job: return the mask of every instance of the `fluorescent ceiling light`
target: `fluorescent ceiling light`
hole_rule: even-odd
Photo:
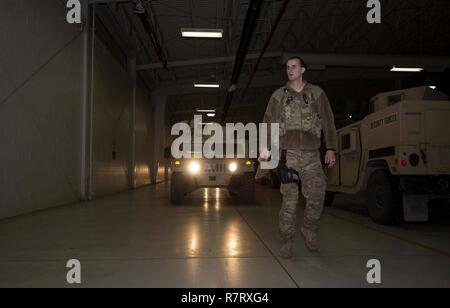
[[[214,113],[217,111],[215,110],[197,110],[197,112],[202,113]]]
[[[194,85],[195,88],[218,88],[221,86],[217,83],[211,83],[199,82],[195,82]]]
[[[421,72],[425,69],[421,68],[404,68],[396,67],[394,66],[391,70],[391,72]]]
[[[181,28],[181,32],[183,37],[200,38],[222,38],[223,36],[223,29],[210,29],[190,28]]]
[[[215,113],[207,113],[207,116],[210,117],[215,117]]]

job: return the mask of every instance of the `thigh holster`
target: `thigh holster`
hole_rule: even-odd
[[[300,185],[300,179],[299,172],[294,169],[287,166],[287,152],[286,150],[282,150],[280,160],[280,162],[277,168],[277,172],[281,183],[283,184],[296,183]]]

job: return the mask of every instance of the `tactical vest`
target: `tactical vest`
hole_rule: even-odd
[[[284,136],[287,131],[301,131],[310,133],[320,139],[321,137],[322,126],[319,111],[319,104],[313,92],[309,87],[305,89],[301,95],[294,95],[286,88],[282,88],[283,94],[280,104],[280,135]]]

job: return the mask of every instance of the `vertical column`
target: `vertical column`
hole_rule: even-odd
[[[90,115],[89,111],[90,111],[89,105],[90,97],[89,93],[90,85],[89,78],[90,56],[90,17],[89,0],[82,0],[82,19],[83,23],[81,64],[82,68],[81,85],[82,94],[81,97],[81,148],[80,177],[80,200],[89,200],[89,181],[88,177],[90,165],[89,158],[89,149],[90,131],[88,126]]]
[[[89,200],[92,200],[93,196],[93,147],[94,139],[93,141],[94,121],[94,71],[95,49],[95,37],[96,27],[95,29],[96,4],[92,3],[91,7],[90,16],[90,21],[91,25],[90,32],[90,57],[89,90],[89,122],[88,126],[89,138],[88,137],[89,142],[88,153],[89,151],[88,186],[87,195]]]
[[[129,62],[129,72],[131,79],[133,83],[132,94],[132,112],[131,135],[131,159],[129,168],[130,172],[129,171],[130,177],[130,187],[135,190],[136,186],[136,96],[137,86],[136,63],[136,58],[132,58]]]
[[[150,168],[151,170],[151,183],[156,183],[157,179],[158,169],[158,165],[164,160],[163,153],[164,149],[162,147],[162,143],[165,142],[165,110],[167,100],[167,96],[152,96],[152,100],[154,107],[153,144],[152,159]]]

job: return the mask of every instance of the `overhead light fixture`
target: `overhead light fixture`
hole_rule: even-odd
[[[223,29],[211,29],[191,28],[181,28],[182,37],[197,38],[222,38],[223,36]]]
[[[207,113],[207,116],[210,117],[215,117],[215,113]]]
[[[221,86],[217,83],[213,83],[201,82],[195,82],[194,85],[195,88],[218,88]]]
[[[199,113],[214,113],[217,111],[215,110],[200,110],[200,109],[196,111]]]
[[[431,88],[433,90],[437,89],[436,88],[436,86],[429,86],[429,88]]]
[[[391,70],[391,72],[411,72],[409,73],[417,72],[421,72],[425,69],[423,68],[406,68],[396,67],[394,66]]]

